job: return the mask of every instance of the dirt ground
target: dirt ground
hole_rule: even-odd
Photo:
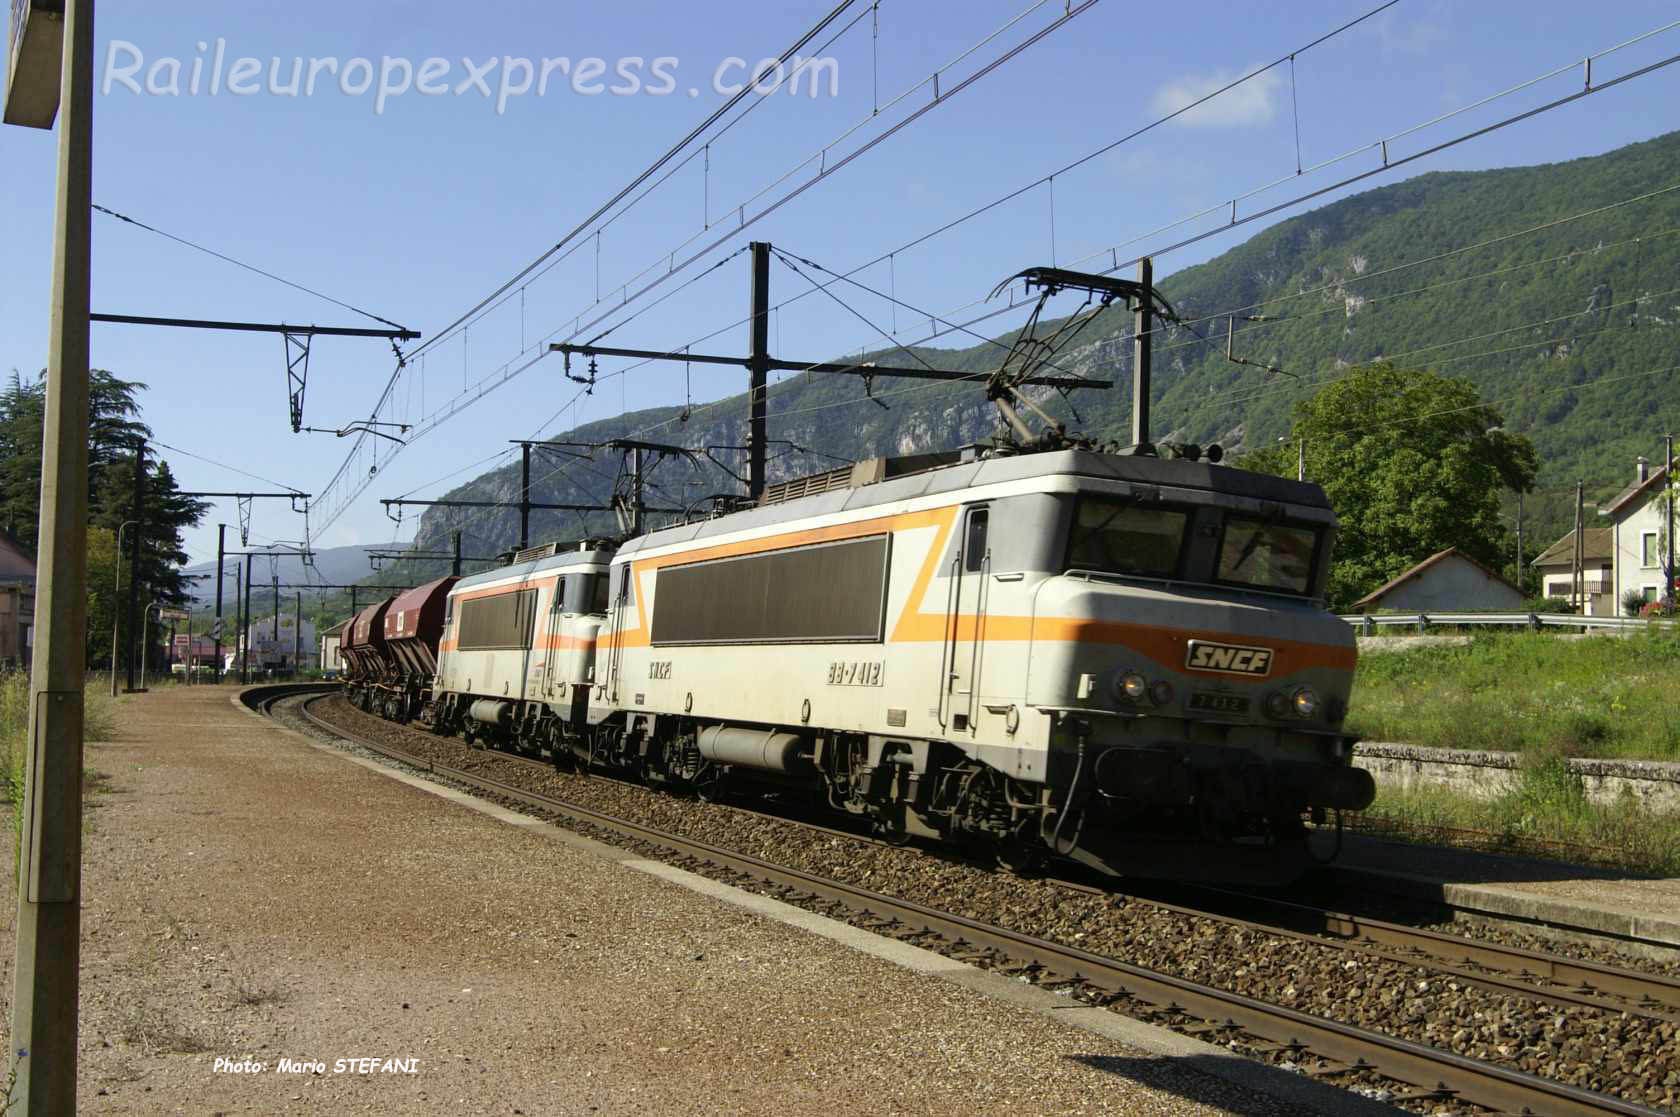
[[[84,861],[80,1108],[97,1113],[812,1113],[1267,1113],[1276,1107],[1191,1070],[898,967],[436,797],[358,766],[231,706],[229,688],[171,688],[122,701],[117,740],[87,746],[91,780]],[[6,877],[0,991],[10,998],[15,881]],[[257,1074],[218,1071],[217,1059],[262,1064]],[[350,1058],[414,1061],[357,1072]],[[280,1071],[281,1059],[322,1062],[325,1070]]]

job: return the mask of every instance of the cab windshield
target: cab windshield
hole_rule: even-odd
[[[1084,496],[1078,499],[1069,547],[1068,567],[1100,573],[1169,577],[1177,573],[1189,516],[1186,510],[1144,505],[1129,500]]]
[[[1299,525],[1266,522],[1258,519],[1227,515],[1219,551],[1216,577],[1221,582],[1295,594],[1309,593],[1318,533],[1316,529]]]

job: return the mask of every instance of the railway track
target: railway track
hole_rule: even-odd
[[[316,728],[373,752],[503,799],[657,849],[668,860],[749,880],[788,900],[823,909],[901,939],[939,946],[957,957],[1013,973],[1095,1005],[1114,1006],[1132,1016],[1170,1024],[1185,1033],[1308,1066],[1313,1078],[1377,1075],[1403,1085],[1392,1100],[1461,1102],[1496,1112],[1551,1114],[1650,1114],[1661,1112],[1633,1102],[1221,989],[781,865],[442,764],[367,738],[309,711],[312,698],[297,709]],[[1235,921],[1266,934],[1292,936],[1320,945],[1336,943],[1367,956],[1427,966],[1467,983],[1552,1004],[1680,1021],[1680,984],[1670,979],[1269,900],[1275,919],[1266,923],[1140,898],[1199,918]],[[247,703],[265,713],[281,700],[309,692],[295,688],[281,694],[264,694]],[[1318,922],[1316,933],[1280,925],[1281,917]],[[1253,904],[1260,898],[1232,893],[1224,896]],[[1057,881],[1062,888],[1090,889],[1089,885]]]

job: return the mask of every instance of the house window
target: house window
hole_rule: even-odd
[[[1659,565],[1657,539],[1657,532],[1644,532],[1641,538],[1641,565],[1646,568],[1653,568]]]

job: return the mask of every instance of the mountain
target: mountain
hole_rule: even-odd
[[[348,584],[360,582],[369,577],[371,568],[367,553],[372,547],[352,545],[315,551],[313,566],[305,568],[299,557],[292,555],[277,555],[272,565],[267,557],[257,557],[252,560],[253,582],[253,613],[272,611],[272,591],[267,602],[260,601],[265,586],[270,586],[276,574],[282,584]],[[193,608],[213,607],[215,598],[214,560],[186,568],[184,572],[188,577],[202,576],[192,583]],[[224,579],[224,612],[232,613],[234,602],[234,579],[231,572],[237,564],[243,577],[243,557],[226,559],[228,573]],[[305,591],[306,597],[322,595],[328,591]],[[234,540],[229,545],[244,551]]]
[[[1288,430],[1292,406],[1344,367],[1381,358],[1469,378],[1503,415],[1506,428],[1533,438],[1543,466],[1526,511],[1533,552],[1568,525],[1576,477],[1587,480],[1589,497],[1607,497],[1626,485],[1638,454],[1655,454],[1680,400],[1680,377],[1660,371],[1680,362],[1680,189],[1624,206],[1616,203],[1680,183],[1680,132],[1594,157],[1534,167],[1429,174],[1357,195],[1277,224],[1211,261],[1175,273],[1158,285],[1183,321],[1157,334],[1152,397],[1156,440],[1221,441],[1230,451],[1270,443]],[[857,377],[805,374],[771,386],[771,481],[832,467],[836,461],[948,448],[989,438],[997,427],[994,410],[975,385],[881,380],[868,400]],[[1064,370],[1114,380],[1114,390],[1077,394],[1078,430],[1123,441],[1129,426],[1130,315],[1112,311],[1099,315],[1055,361]],[[656,408],[584,426],[564,437],[590,443],[628,434],[689,447],[739,447],[744,441],[744,395],[694,409]],[[582,503],[605,500],[619,471],[617,456],[597,452],[591,460],[539,453],[533,462],[533,501]],[[419,547],[447,549],[451,527],[461,526],[468,554],[490,554],[517,541],[517,511],[432,509],[422,518]],[[714,460],[741,472],[739,451],[714,449],[710,460],[665,462],[652,471],[649,503],[679,504],[741,488]],[[965,349],[918,348],[913,355],[937,367],[980,373],[995,367],[1003,350],[981,343]],[[611,515],[534,513],[531,539],[575,537],[610,527]],[[447,495],[458,499],[517,500],[520,469],[516,465],[484,474]],[[1071,418],[1068,405],[1046,389],[1039,398],[1059,418]],[[890,349],[868,357],[903,366],[915,358]],[[1226,357],[1227,311],[1238,315],[1231,344],[1238,363]]]

